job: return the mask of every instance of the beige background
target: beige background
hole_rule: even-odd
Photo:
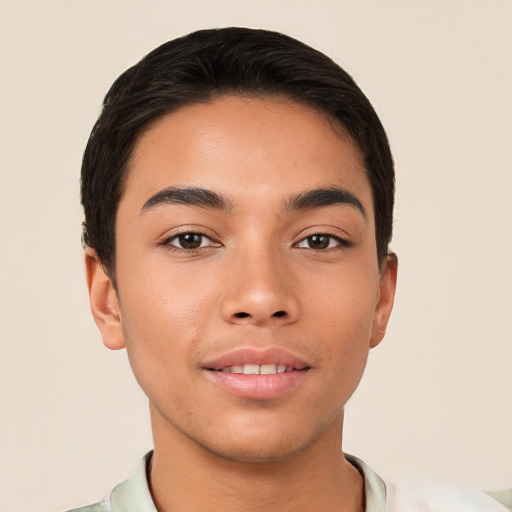
[[[362,385],[347,408],[346,450],[363,457],[385,476],[424,478],[487,488],[512,485],[512,4],[510,0],[432,0],[428,2],[401,0],[314,0],[52,1],[0,0],[0,318],[0,510],[9,512],[58,511],[97,500],[130,473],[151,442],[145,397],[137,388],[123,352],[113,353],[104,348],[89,313],[82,267],[78,181],[81,154],[102,99],[114,78],[157,44],[201,27],[242,25],[280,30],[322,49],[347,69],[371,98],[388,131],[396,159],[398,186],[394,248],[400,256],[399,295],[386,341],[373,352]]]

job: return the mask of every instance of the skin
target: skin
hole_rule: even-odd
[[[222,510],[285,510],[362,511],[364,507],[362,476],[341,455],[343,408],[361,378],[370,348],[382,341],[393,303],[398,262],[393,254],[383,262],[377,262],[372,194],[359,151],[341,128],[336,128],[324,115],[286,100],[222,97],[210,103],[188,106],[154,121],[136,144],[116,222],[116,271],[118,294],[92,249],[86,250],[86,266],[92,311],[106,346],[114,350],[126,347],[135,376],[149,398],[155,449],[149,474],[152,494],[159,511]],[[205,362],[239,347],[263,348],[271,346],[285,349],[308,363],[308,370],[299,383],[273,399],[257,400],[236,396],[218,387],[204,367]],[[202,187],[225,197],[228,209],[182,204],[160,203],[144,209],[148,199],[169,187]],[[315,189],[334,188],[346,190],[360,201],[365,213],[352,204],[338,203],[321,207],[288,209],[290,198]],[[199,249],[182,248],[183,232],[201,234]],[[311,236],[324,235],[325,247]]]

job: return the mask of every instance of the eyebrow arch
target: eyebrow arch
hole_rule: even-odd
[[[203,188],[195,187],[180,187],[170,186],[156,193],[148,199],[142,207],[141,214],[142,214],[155,207],[164,204],[170,205],[177,204],[193,206],[229,212],[232,208],[230,201],[217,193]]]
[[[367,218],[366,211],[362,204],[356,196],[350,192],[344,189],[336,187],[330,187],[307,191],[299,194],[293,197],[287,202],[286,209],[290,211],[304,210],[324,207],[339,204],[351,205],[361,212],[365,222]]]

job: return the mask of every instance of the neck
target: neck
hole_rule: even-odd
[[[281,460],[254,463],[228,460],[210,452],[172,427],[156,412],[152,410],[152,420],[155,449],[149,469],[150,490],[159,512],[190,512],[200,510],[212,510],[258,512],[262,510],[272,510],[302,512],[317,510],[325,512],[364,512],[364,489],[362,477],[356,469],[346,461],[341,450],[343,416],[334,422],[324,434],[309,447],[294,455]]]

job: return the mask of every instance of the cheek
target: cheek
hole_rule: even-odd
[[[161,258],[148,258],[144,261],[141,257],[138,268],[131,268],[129,273],[123,281],[121,274],[119,278],[121,301],[125,314],[129,319],[132,326],[136,328],[146,326],[146,332],[154,333],[164,329],[169,336],[182,330],[188,331],[197,327],[205,317],[211,314],[211,307],[218,285],[210,272],[203,269],[199,266],[188,268],[184,268],[178,265],[162,263]]]
[[[342,269],[335,269],[322,275],[317,274],[305,288],[310,290],[307,300],[310,307],[315,309],[321,319],[322,329],[333,334],[341,333],[363,336],[369,336],[371,332],[371,326],[378,300],[379,288],[379,279],[377,271],[373,269],[362,269],[354,264]]]
[[[129,286],[120,289],[122,319],[128,357],[136,380],[152,404],[167,418],[180,425],[190,422],[191,407],[207,411],[209,403],[202,400],[201,387],[196,384],[201,373],[197,361],[202,345],[209,342],[212,326],[214,322],[219,283],[211,279],[204,279],[200,272],[176,272],[170,267],[161,264],[158,270],[152,271],[147,269],[131,276]]]
[[[321,286],[316,288],[317,292],[311,296],[310,309],[315,320],[315,331],[324,335],[325,352],[331,359],[332,380],[352,381],[357,383],[365,366],[370,346],[370,342],[374,314],[378,299],[378,276],[373,272],[367,272],[354,269],[332,277],[325,282],[328,291],[320,292]]]
[[[194,360],[194,356],[200,341],[205,335],[205,328],[211,323],[215,306],[215,289],[218,285],[211,279],[201,279],[200,275],[191,276],[182,272],[174,272],[161,266],[152,270],[151,264],[132,272],[130,278],[122,280],[123,274],[119,275],[119,289],[123,328],[128,355],[134,372],[141,386],[146,389],[143,380],[152,375],[162,375],[159,380],[168,379],[169,373],[175,377],[185,372]]]

